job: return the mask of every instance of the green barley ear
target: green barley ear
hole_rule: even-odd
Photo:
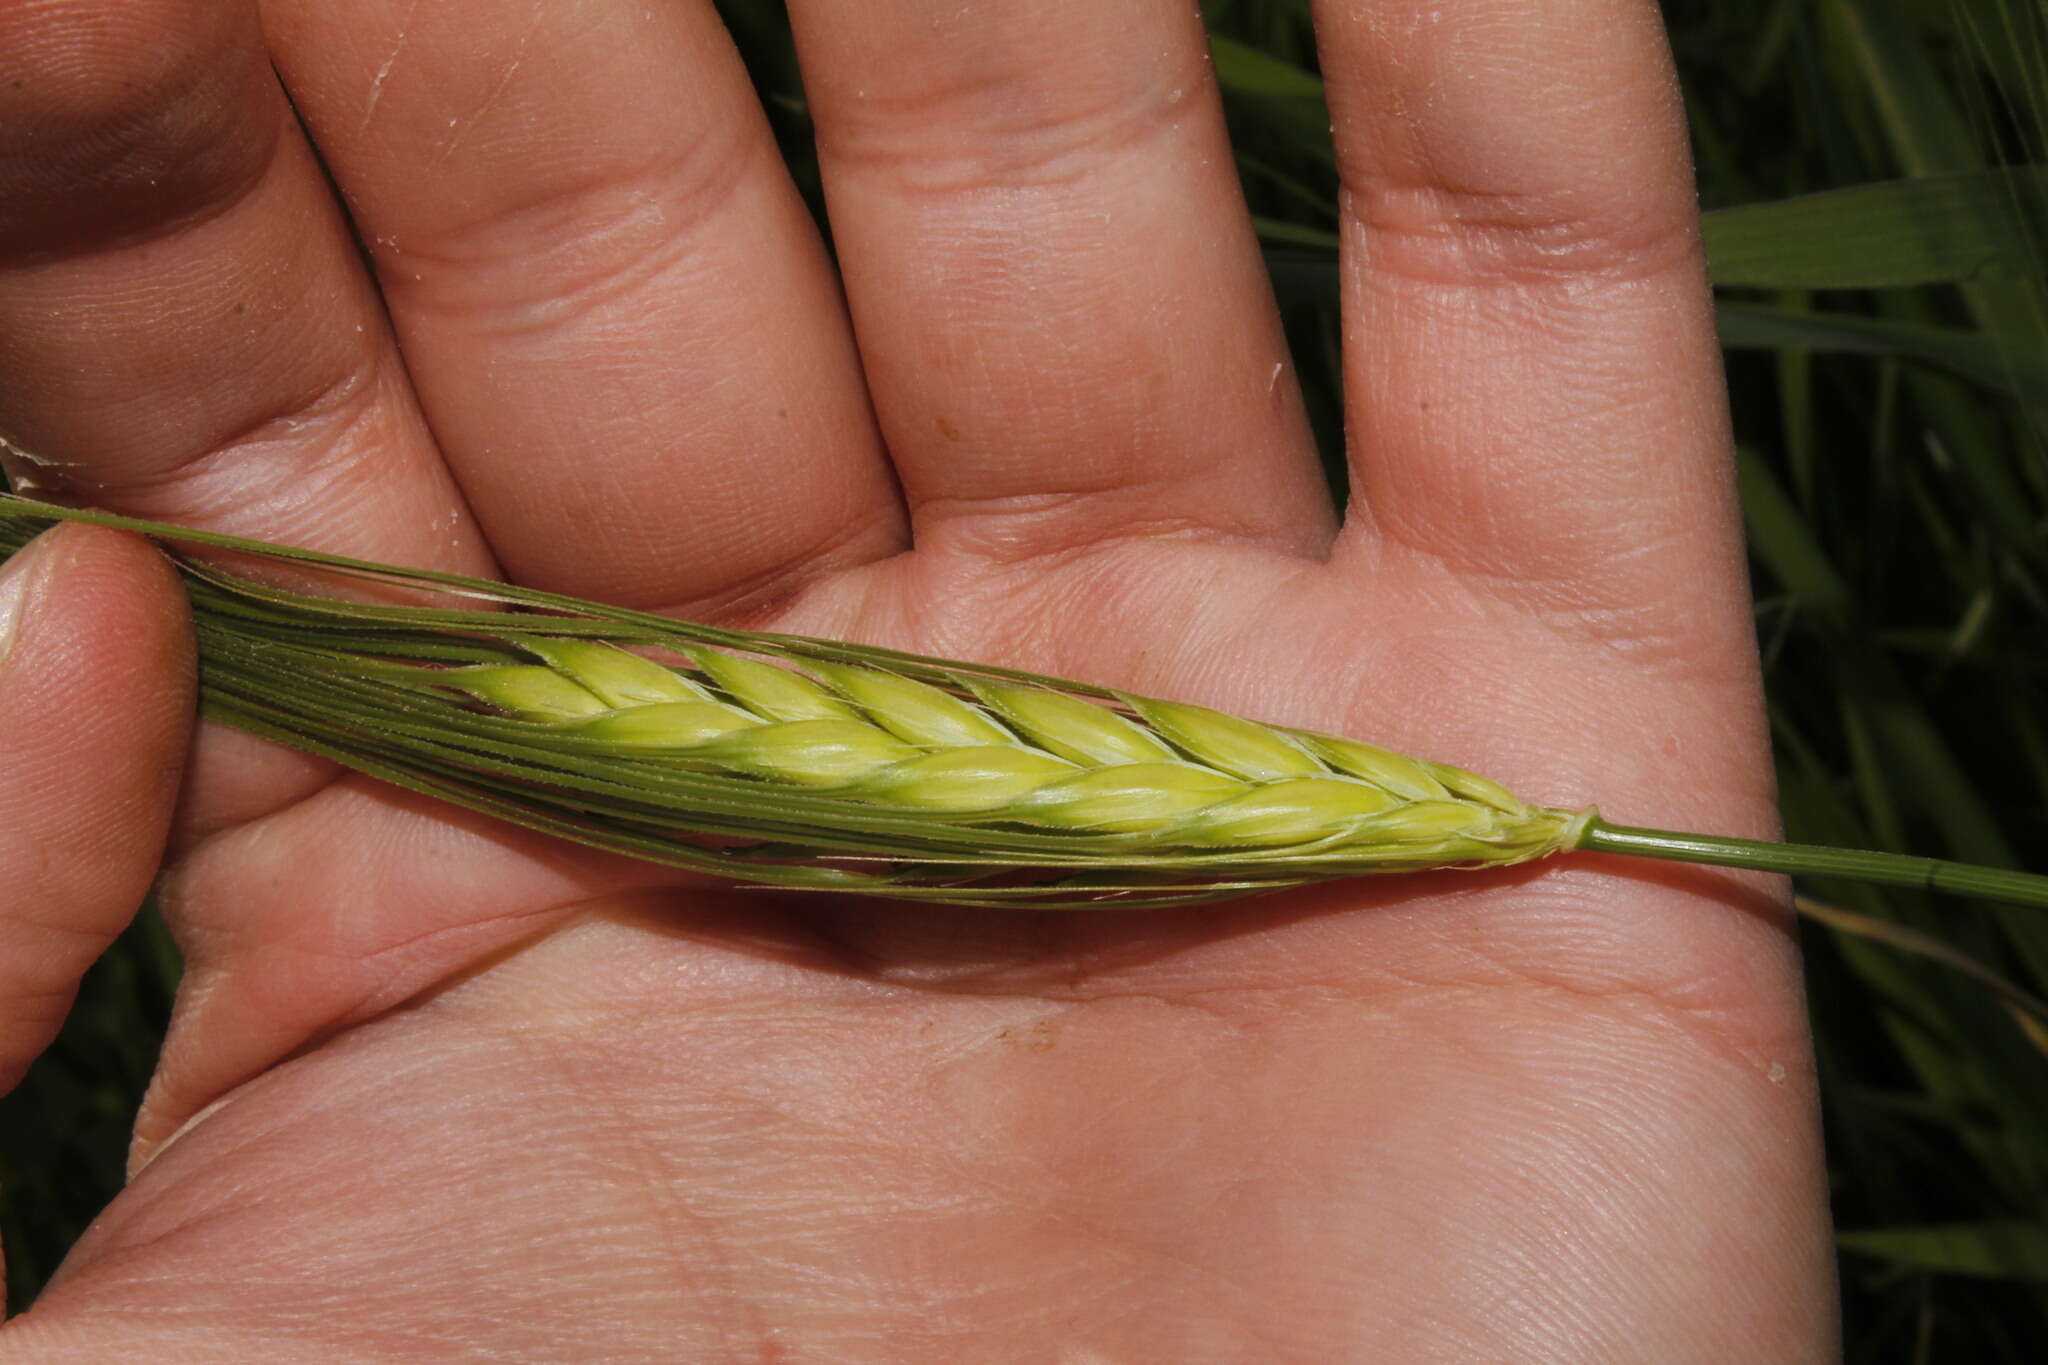
[[[270,587],[170,549],[194,605],[204,715],[414,790],[553,836],[759,886],[985,905],[1069,909],[1182,904],[1369,873],[1506,866],[1576,849],[1869,879],[2048,906],[2048,878],[1929,860],[1607,825],[1595,812],[1530,805],[1489,779],[1352,740],[1278,727],[1178,702],[1123,695],[1084,684],[824,640],[725,630],[449,574],[410,570],[0,496],[0,552],[11,553],[53,520],[85,521],[355,579],[438,591],[477,603],[471,610],[338,601]],[[686,661],[671,669],[645,653]]]
[[[550,668],[598,697],[609,708],[673,702],[707,702],[713,700],[707,690],[672,670],[607,643],[571,638],[533,638],[522,641],[522,648],[542,659]]]
[[[908,743],[938,747],[962,745],[997,745],[1015,742],[1015,737],[977,709],[931,685],[877,669],[816,663],[810,666],[842,695],[854,702],[876,722]]]
[[[1482,804],[1509,815],[1518,815],[1526,812],[1528,807],[1506,788],[1491,780],[1456,768],[1433,764],[1428,766],[1431,773],[1453,796]]]
[[[1338,772],[1364,780],[1395,796],[1412,801],[1450,800],[1451,793],[1436,776],[1439,768],[1375,746],[1356,741],[1315,734],[1302,734],[1301,741]]]
[[[485,703],[515,715],[539,721],[561,720],[600,714],[609,709],[605,700],[573,679],[553,669],[535,665],[477,665],[437,671],[433,679],[436,685],[460,690]]]
[[[1060,779],[1080,771],[1074,765],[1051,754],[1014,745],[972,745],[924,754],[892,764],[862,783],[861,793],[865,798],[955,814],[1015,812],[1021,802]]]
[[[1169,745],[1105,708],[1047,688],[990,681],[971,682],[975,694],[1028,739],[1069,760],[1083,765],[1166,761],[1177,757]]]
[[[1176,834],[1193,842],[1221,847],[1265,847],[1312,844],[1334,829],[1355,827],[1356,822],[1400,808],[1401,803],[1383,790],[1363,783],[1306,778],[1261,786],[1201,810],[1174,828]]]
[[[810,720],[859,720],[859,712],[815,683],[789,669],[713,649],[698,647],[687,650],[687,656],[718,686],[728,693],[735,701],[767,719],[785,721]]]
[[[815,719],[732,731],[690,750],[686,756],[698,763],[726,769],[739,775],[760,780],[809,787],[842,787],[870,778],[896,764],[918,757],[917,750],[875,727],[857,722]]]
[[[1329,770],[1295,741],[1276,730],[1209,709],[1186,704],[1131,697],[1132,708],[1161,735],[1188,752],[1197,760],[1250,781],[1266,781],[1326,774]]]
[[[1242,793],[1245,785],[1227,775],[1183,763],[1121,763],[1086,771],[1044,787],[1017,805],[1019,817],[1057,829],[1114,834],[1138,834],[1163,830],[1181,818]]]
[[[564,727],[565,734],[603,748],[654,753],[685,753],[733,731],[757,727],[763,722],[738,709],[715,702],[682,701],[649,703],[610,711]]]

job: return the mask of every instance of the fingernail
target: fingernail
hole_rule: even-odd
[[[39,575],[35,572],[36,542],[32,541],[0,565],[0,664],[4,664],[17,639],[19,625],[30,605],[35,582]]]

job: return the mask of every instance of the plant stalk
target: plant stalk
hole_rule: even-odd
[[[1765,871],[1800,876],[1827,877],[1891,885],[2048,909],[2048,876],[1918,856],[1611,825],[1596,816],[1587,822],[1575,847],[1584,850]]]

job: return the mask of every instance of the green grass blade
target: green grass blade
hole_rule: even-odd
[[[1920,179],[1877,183],[1718,210],[1702,216],[1710,276],[1716,285],[1773,289],[1833,289],[1886,288],[1983,279],[2016,270],[2039,271],[2048,266],[2031,248],[2048,230],[2048,166],[1980,170]]]
[[[2032,401],[2048,393],[2048,355],[2037,349],[2018,350],[1976,330],[1834,312],[1802,311],[1721,300],[1716,309],[1722,345],[1735,350],[1798,347],[1819,351],[1900,357],[1951,372],[2005,397]]]
[[[1324,99],[1324,86],[1319,77],[1279,58],[1221,35],[1211,34],[1210,43],[1217,80],[1225,91],[1239,94],[1317,101]]]
[[[2010,1220],[1838,1232],[1838,1244],[1846,1250],[1903,1267],[1945,1274],[2048,1281],[2048,1222]]]
[[[1860,71],[1892,147],[1907,175],[1923,176],[1981,167],[1986,160],[1945,80],[1912,30],[1907,9],[1896,0],[1823,0],[1820,7],[1831,36]]]

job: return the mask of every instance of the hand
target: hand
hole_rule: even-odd
[[[672,611],[1026,667],[1363,737],[1484,772],[1547,804],[1599,802],[1615,819],[1761,835],[1773,805],[1717,364],[1677,96],[1649,0],[1329,0],[1317,7],[1346,191],[1344,296],[1353,501],[1341,527],[1325,496],[1222,128],[1200,29],[1186,0],[792,0],[838,253],[827,259],[709,4],[130,0],[50,3],[0,8],[0,431],[42,459],[16,474],[116,510]],[[506,830],[209,727],[197,735],[162,890],[189,972],[136,1142],[137,1173],[32,1312],[0,1335],[14,1360],[1543,1360],[1825,1359],[1833,1315],[1816,1109],[1794,949],[1778,891],[1735,875],[1580,858],[1502,873],[1393,878],[1190,911],[1065,916],[890,906],[717,889]],[[175,592],[143,546],[72,529],[4,686],[10,724],[65,638],[91,641],[131,685],[97,701],[155,717],[103,819],[133,830],[90,895],[69,884],[72,849],[42,828],[45,879],[8,911],[9,991],[59,1000],[149,872],[186,690]],[[126,656],[80,602],[128,613]],[[8,766],[14,809],[40,766]]]

